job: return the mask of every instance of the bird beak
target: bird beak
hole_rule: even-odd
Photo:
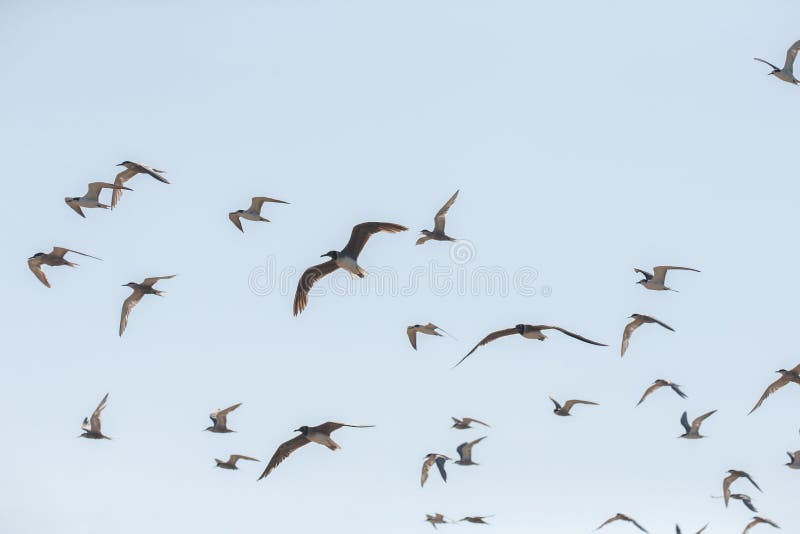
[[[298,428],[292,431],[296,432],[300,432],[301,431],[300,428]]]
[[[115,165],[117,166],[123,166],[123,164],[121,163],[119,164]]]

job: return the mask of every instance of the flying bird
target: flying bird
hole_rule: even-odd
[[[556,400],[552,397],[549,397],[555,406],[553,413],[559,416],[569,416],[571,415],[570,411],[574,405],[578,404],[593,405],[598,405],[598,403],[590,401],[572,399],[565,402],[563,406]]]
[[[81,426],[83,433],[78,436],[89,439],[112,439],[103,434],[101,428],[101,415],[106,406],[108,396],[108,392],[100,402],[89,418],[84,418]]]
[[[412,347],[417,351],[417,333],[436,336],[443,336],[437,330],[447,333],[442,329],[430,322],[425,325],[415,324],[407,327],[407,335]]]
[[[686,270],[696,272],[700,272],[699,270],[685,267],[669,266],[657,266],[653,268],[653,274],[639,268],[635,268],[634,271],[646,277],[636,282],[647,289],[661,291],[667,290],[677,292],[677,290],[665,286],[665,278],[669,270]]]
[[[450,418],[455,422],[450,428],[463,429],[468,429],[473,428],[470,423],[477,423],[487,427],[491,427],[488,424],[479,420],[467,417],[460,419],[453,417]]]
[[[754,58],[754,60],[759,61],[768,65],[773,69],[769,74],[785,82],[798,85],[800,81],[794,77],[793,71],[793,67],[797,54],[800,49],[800,41],[796,41],[787,51],[785,63],[782,69],[765,60],[760,58]]]
[[[262,207],[265,202],[275,203],[290,204],[287,202],[267,197],[252,197],[251,206],[246,210],[239,210],[229,213],[229,218],[234,225],[243,233],[244,233],[241,221],[242,218],[252,221],[257,221],[270,222],[269,219],[263,218],[261,215],[261,211]]]
[[[468,516],[459,520],[459,522],[464,521],[475,524],[490,524],[484,520],[494,516]]]
[[[486,435],[473,441],[463,443],[457,447],[457,452],[460,458],[453,463],[460,465],[468,466],[469,465],[480,465],[472,461],[472,448],[481,441],[486,438]]]
[[[245,460],[259,462],[260,460],[248,456],[233,454],[229,456],[227,461],[220,460],[215,458],[216,466],[217,467],[230,470],[238,470],[237,463],[240,460]]]
[[[705,531],[708,525],[707,523],[706,525],[696,532],[695,534],[700,534]],[[682,534],[682,532],[679,526],[680,525],[676,525],[676,534]]]
[[[775,372],[781,375],[781,377],[768,386],[759,400],[749,413],[753,413],[766,399],[768,397],[783,387],[791,383],[794,383],[800,385],[800,364],[790,370],[781,369]]]
[[[425,460],[422,466],[421,477],[421,487],[423,487],[428,478],[430,468],[431,468],[435,463],[442,478],[446,483],[447,479],[447,474],[445,470],[445,462],[452,459],[444,455],[436,453],[429,453],[425,458]]]
[[[670,381],[662,379],[658,379],[649,387],[645,391],[637,405],[638,406],[651,394],[661,388],[669,386],[677,395],[684,399],[688,397],[680,389],[681,386]]]
[[[758,516],[755,516],[751,522],[744,528],[743,534],[746,534],[752,528],[760,524],[766,524],[771,526],[775,528],[782,528],[770,519],[769,519]]]
[[[29,268],[40,282],[50,289],[51,286],[42,268],[43,265],[52,266],[67,266],[74,267],[78,265],[65,259],[64,257],[66,253],[70,252],[95,259],[99,260],[101,259],[84,253],[61,247],[54,247],[50,253],[38,252],[27,260]]]
[[[446,241],[455,241],[455,239],[445,234],[445,219],[448,212],[458,196],[459,191],[456,191],[454,194],[437,213],[434,218],[434,231],[425,230],[421,230],[422,237],[421,237],[416,241],[416,245],[420,245],[423,244],[429,240]]]
[[[642,324],[651,323],[655,323],[669,330],[674,332],[674,329],[666,324],[655,318],[647,315],[635,313],[630,316],[634,320],[627,324],[623,332],[622,344],[621,347],[621,357],[623,357],[628,348],[630,338],[634,331],[639,328]]]
[[[126,168],[115,176],[114,186],[121,186],[112,192],[112,199],[111,208],[116,207],[122,195],[123,185],[137,174],[146,174],[165,184],[171,183],[161,174],[166,172],[149,166],[129,161],[125,161],[117,165]]]
[[[265,470],[261,475],[258,480],[262,479],[278,466],[296,450],[309,443],[313,442],[327,447],[333,451],[342,448],[329,436],[332,432],[343,427],[362,428],[371,428],[375,425],[352,425],[334,422],[327,422],[320,425],[312,427],[302,426],[294,431],[301,434],[285,442],[278,447]]]
[[[723,496],[726,508],[728,506],[729,500],[731,497],[731,492],[730,487],[733,482],[740,478],[745,478],[751,482],[759,491],[762,491],[749,474],[743,471],[735,470],[728,470],[729,475],[723,479]]]
[[[173,278],[177,275],[168,275],[170,276],[150,277],[145,279],[141,284],[133,282],[126,283],[122,286],[131,288],[133,292],[123,303],[119,328],[119,335],[121,337],[126,328],[131,311],[140,301],[144,295],[151,294],[163,297],[164,291],[155,290],[153,286],[160,280]]]
[[[512,328],[496,331],[491,333],[484,338],[453,367],[456,367],[480,347],[500,338],[518,334],[527,339],[535,339],[543,341],[548,337],[541,332],[544,330],[553,329],[586,343],[601,346],[607,346],[605,344],[590,340],[579,335],[557,326],[541,325],[519,324]]]
[[[317,281],[340,268],[344,269],[352,275],[362,278],[367,274],[357,263],[358,257],[367,242],[372,235],[379,232],[395,233],[408,230],[408,228],[399,224],[380,222],[366,222],[354,226],[348,244],[340,251],[329,251],[320,257],[330,257],[331,259],[321,264],[308,268],[301,277],[298,283],[294,303],[293,311],[295,316],[299,315],[305,308],[308,302],[308,294],[310,290]]]
[[[758,514],[758,511],[753,504],[750,496],[745,494],[736,494],[730,494],[728,499],[738,500],[742,502],[744,506],[745,506],[751,511]],[[723,496],[712,496],[712,498],[723,498]]]
[[[79,215],[86,218],[81,208],[99,208],[108,209],[109,206],[100,202],[98,197],[103,189],[108,188],[116,190],[124,189],[129,191],[133,189],[104,182],[93,182],[88,185],[87,193],[81,197],[65,197],[65,203]]]
[[[623,521],[632,523],[635,526],[641,531],[646,533],[649,532],[640,525],[640,524],[630,517],[624,514],[618,513],[615,516],[607,520],[595,530],[600,530],[605,526],[613,522],[618,521]]]
[[[793,452],[786,452],[790,459],[790,462],[785,464],[787,466],[792,469],[800,469],[800,450]]]
[[[439,513],[435,514],[426,514],[426,518],[425,521],[430,523],[437,530],[437,524],[443,524],[447,523],[443,515]]]
[[[689,425],[687,413],[688,412],[684,411],[681,418],[681,425],[685,428],[685,433],[678,437],[688,439],[701,439],[707,437],[700,434],[700,426],[707,418],[714,414],[718,410],[712,410],[694,419],[691,425]]]
[[[237,403],[224,409],[219,409],[212,412],[209,416],[213,424],[213,425],[206,428],[205,431],[209,431],[213,433],[227,433],[236,432],[227,427],[227,415],[241,406],[241,403]]]

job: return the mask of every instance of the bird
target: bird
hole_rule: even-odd
[[[416,245],[421,245],[429,240],[446,241],[455,241],[456,239],[446,235],[445,232],[445,218],[450,208],[455,201],[459,193],[458,189],[447,202],[442,207],[437,213],[434,218],[434,231],[425,230],[421,230],[422,237],[421,237],[416,241]]]
[[[86,194],[80,197],[65,197],[65,203],[78,214],[82,217],[86,217],[81,208],[100,208],[107,209],[111,206],[104,204],[99,201],[99,196],[102,190],[106,188],[117,190],[122,189],[132,191],[132,189],[126,187],[104,182],[93,182],[88,184],[88,189]]]
[[[787,466],[792,469],[800,469],[800,449],[792,453],[787,451],[787,455],[790,457],[790,462],[785,464]]]
[[[459,520],[459,522],[464,521],[475,524],[490,524],[484,520],[494,516],[468,516]]]
[[[628,317],[634,320],[627,324],[623,332],[623,335],[621,347],[621,357],[623,357],[628,348],[630,338],[634,331],[643,324],[648,323],[655,323],[671,331],[675,331],[673,328],[653,317],[642,314],[635,313]]]
[[[287,202],[267,197],[252,197],[251,206],[246,210],[239,210],[229,213],[229,219],[243,234],[244,232],[241,222],[242,218],[252,221],[257,221],[270,222],[269,219],[263,218],[261,215],[261,211],[262,207],[265,202],[275,203],[290,204]]]
[[[764,392],[759,400],[749,413],[753,413],[769,396],[790,383],[794,383],[800,385],[800,363],[791,370],[780,369],[775,372],[782,376],[769,385]]]
[[[728,470],[729,475],[723,479],[723,496],[726,508],[728,506],[729,500],[731,497],[730,485],[739,478],[745,478],[751,482],[759,491],[763,491],[760,488],[747,472],[736,470]]]
[[[119,337],[125,331],[131,311],[145,295],[150,294],[161,296],[166,292],[153,289],[153,286],[160,280],[173,278],[177,275],[167,275],[169,276],[152,277],[146,278],[141,284],[134,282],[130,282],[122,286],[132,288],[132,293],[123,303],[119,328]]]
[[[571,415],[570,411],[574,405],[579,404],[594,405],[598,405],[598,403],[590,401],[578,400],[573,399],[566,401],[563,408],[561,404],[552,397],[549,397],[555,406],[553,413],[559,416],[569,416]]]
[[[758,516],[755,516],[751,522],[747,525],[743,531],[743,534],[746,534],[752,528],[760,524],[766,524],[771,526],[775,528],[782,528],[770,519],[769,519]]]
[[[613,522],[618,521],[624,521],[632,523],[636,527],[643,532],[647,533],[648,531],[644,528],[636,521],[630,517],[624,514],[618,513],[615,516],[607,520],[597,528],[594,530],[600,530],[605,526]]]
[[[367,274],[357,263],[358,257],[367,242],[372,235],[379,232],[398,233],[409,229],[399,224],[380,222],[366,222],[354,226],[349,241],[341,251],[330,251],[320,256],[332,258],[324,263],[308,268],[303,274],[299,280],[294,301],[293,311],[295,316],[299,315],[305,308],[308,302],[308,292],[318,280],[340,268],[344,269],[352,275],[362,278]]]
[[[43,265],[52,266],[67,266],[74,267],[78,265],[65,259],[64,257],[66,253],[70,252],[95,259],[100,260],[100,258],[70,249],[56,246],[48,253],[38,252],[27,260],[29,268],[39,281],[49,289],[51,286],[42,268]]]
[[[463,429],[468,429],[473,428],[470,423],[477,423],[487,427],[491,427],[488,424],[479,420],[467,417],[460,419],[453,417],[450,418],[455,422],[450,428]]]
[[[687,412],[684,411],[681,418],[681,423],[686,432],[678,437],[688,439],[701,439],[707,437],[700,434],[699,432],[701,424],[709,417],[714,414],[717,410],[712,410],[694,419],[690,427],[688,420]]]
[[[269,463],[261,475],[258,480],[263,479],[295,451],[305,445],[312,442],[325,446],[334,451],[341,448],[330,436],[332,432],[343,427],[360,428],[371,428],[375,425],[353,425],[335,422],[326,422],[315,427],[301,426],[293,431],[301,433],[299,435],[281,444],[273,455]]]
[[[240,460],[245,460],[259,462],[260,460],[248,456],[233,454],[229,456],[227,461],[220,460],[215,458],[216,466],[217,467],[230,470],[238,470],[237,463]]]
[[[688,397],[680,389],[681,386],[670,381],[662,379],[656,379],[651,386],[646,389],[640,400],[637,404],[638,407],[650,394],[663,387],[669,386],[677,395],[684,399]]]
[[[105,409],[108,396],[107,392],[89,418],[84,418],[81,426],[83,433],[78,436],[89,439],[111,439],[111,438],[103,434],[101,428],[101,415],[103,410]]]
[[[700,530],[696,531],[696,533],[694,534],[700,534],[705,531],[708,525],[707,523],[706,525],[701,528]],[[679,526],[680,525],[676,525],[676,534],[682,534],[682,532]]]
[[[442,335],[437,330],[447,333],[442,329],[430,322],[425,325],[416,324],[407,327],[407,335],[412,347],[417,351],[417,333],[442,337]]]
[[[219,409],[212,412],[209,416],[213,424],[213,425],[206,428],[205,431],[209,431],[213,433],[231,433],[236,431],[227,428],[227,415],[241,406],[241,403],[237,403],[224,409]]]
[[[446,483],[447,479],[447,474],[445,470],[445,462],[452,459],[442,454],[434,453],[430,453],[425,456],[425,460],[422,466],[421,477],[421,487],[424,487],[425,482],[427,481],[430,468],[434,465],[435,463],[442,478]]]
[[[755,513],[758,513],[758,511],[753,504],[750,496],[745,494],[741,494],[737,493],[738,494],[730,494],[728,499],[738,500],[742,502],[748,509]],[[712,498],[723,498],[723,496],[712,496]]]
[[[463,443],[457,447],[457,452],[460,458],[453,463],[466,466],[473,465],[480,465],[472,461],[472,448],[481,441],[486,438],[486,435],[473,441]]]
[[[548,337],[542,333],[543,330],[554,329],[574,338],[587,343],[600,346],[608,346],[602,343],[590,340],[579,335],[557,326],[541,325],[517,324],[515,327],[497,331],[491,333],[484,338],[453,367],[456,367],[480,347],[500,338],[513,335],[518,334],[527,339],[536,339],[543,341]]]
[[[159,181],[166,184],[171,183],[161,174],[166,172],[149,166],[129,161],[125,161],[117,165],[125,167],[125,169],[116,175],[114,185],[119,186],[123,186],[129,180],[138,174],[147,174]],[[123,188],[119,187],[112,192],[112,199],[111,208],[116,207],[122,195]]]
[[[794,77],[793,71],[793,67],[797,54],[800,49],[800,40],[794,43],[787,51],[785,63],[782,69],[765,60],[760,58],[754,58],[754,60],[767,64],[773,69],[769,74],[774,76],[782,81],[796,85],[800,84],[800,80]]]
[[[439,513],[434,514],[426,514],[426,518],[425,521],[430,522],[434,529],[438,529],[437,524],[443,524],[447,523],[443,515]]]
[[[652,290],[663,291],[667,290],[677,292],[677,290],[665,286],[665,279],[666,275],[669,270],[686,270],[696,272],[701,272],[698,270],[693,268],[672,266],[657,266],[653,268],[653,274],[638,268],[633,270],[646,278],[637,281],[636,283],[640,284],[647,289]]]

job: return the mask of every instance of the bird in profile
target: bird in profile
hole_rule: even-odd
[[[744,494],[738,494],[740,493],[735,494],[731,493],[729,496],[729,499],[741,501],[749,510],[755,513],[758,513],[758,511],[752,502],[752,498],[748,495]],[[723,496],[712,496],[712,498],[723,498]]]
[[[50,253],[38,252],[28,259],[27,262],[30,270],[42,284],[49,288],[51,286],[42,268],[43,265],[52,266],[67,266],[74,267],[79,264],[68,261],[64,258],[65,254],[69,252],[99,260],[99,258],[87,254],[62,247],[54,247]]]
[[[527,339],[536,339],[542,341],[548,338],[541,331],[552,329],[589,344],[601,346],[607,346],[605,344],[591,340],[557,326],[543,325],[518,324],[515,327],[496,331],[489,334],[479,342],[475,346],[472,350],[463,357],[454,367],[459,365],[480,347],[500,338],[518,334]]]
[[[734,481],[740,478],[745,478],[751,482],[755,488],[762,492],[760,488],[747,472],[737,470],[728,470],[729,475],[723,479],[723,496],[726,508],[728,506],[729,500],[731,497],[731,492],[730,487]]]
[[[444,455],[436,453],[430,453],[425,456],[425,460],[422,466],[421,477],[421,487],[423,487],[428,478],[430,469],[435,463],[442,478],[446,483],[447,479],[447,474],[445,470],[445,462],[452,459]]]
[[[786,452],[790,459],[790,462],[786,463],[785,465],[792,469],[800,469],[800,450],[792,452]]]
[[[777,524],[769,519],[758,516],[755,516],[751,522],[744,528],[743,534],[745,534],[749,531],[754,527],[760,524],[764,524],[769,525],[775,528],[782,528]]]
[[[486,435],[473,441],[463,443],[457,447],[457,452],[460,458],[453,463],[464,466],[475,465],[480,465],[472,461],[472,448],[481,441],[486,438]]]
[[[446,524],[447,522],[442,514],[438,513],[434,514],[426,514],[426,518],[425,521],[428,522],[436,529],[438,524]]]
[[[247,210],[239,210],[229,213],[229,218],[234,225],[243,233],[244,233],[241,221],[242,218],[252,221],[257,221],[270,222],[269,220],[261,216],[261,211],[262,207],[265,202],[275,203],[290,204],[287,202],[267,197],[252,197],[251,204]]]
[[[325,446],[333,451],[342,448],[330,437],[331,433],[343,427],[360,428],[371,428],[375,425],[353,425],[335,422],[327,422],[320,425],[311,427],[307,426],[302,426],[294,431],[301,434],[281,444],[273,455],[268,465],[258,480],[263,479],[295,451],[305,445],[313,442]]]
[[[248,456],[233,454],[229,456],[227,461],[220,460],[215,458],[216,466],[217,467],[230,470],[238,470],[237,463],[240,460],[245,460],[259,462],[260,460]]]
[[[637,404],[638,406],[650,395],[654,392],[663,387],[669,387],[679,396],[684,399],[688,397],[680,389],[681,386],[670,381],[662,379],[656,379],[651,386],[646,389],[640,400]]]
[[[484,520],[490,518],[494,516],[468,516],[459,520],[459,522],[464,521],[475,524],[490,524]]]
[[[796,85],[800,84],[800,80],[794,77],[793,71],[793,67],[797,54],[800,49],[800,40],[794,43],[787,51],[785,63],[782,69],[765,60],[760,58],[754,58],[754,60],[767,64],[773,69],[769,74],[774,76],[782,81]]]
[[[694,419],[691,425],[689,425],[687,412],[684,411],[681,418],[681,425],[685,428],[685,433],[680,436],[680,438],[691,439],[701,439],[707,437],[700,434],[700,426],[707,418],[714,414],[718,410],[712,410]]]
[[[121,186],[115,189],[112,194],[112,199],[111,208],[113,209],[118,203],[121,198],[124,184],[133,177],[138,174],[146,174],[165,184],[171,183],[161,174],[166,172],[149,166],[129,161],[125,161],[117,165],[126,168],[115,176],[114,186]]]
[[[776,380],[767,387],[759,400],[749,413],[752,413],[761,406],[764,401],[771,395],[790,383],[794,383],[800,385],[800,364],[790,370],[780,369],[775,372],[782,376]]]
[[[477,423],[487,427],[491,427],[488,424],[479,420],[467,417],[460,419],[453,417],[450,418],[455,422],[450,428],[463,429],[468,429],[473,428],[470,423]]]
[[[354,226],[349,241],[341,251],[329,251],[320,257],[331,257],[327,262],[308,268],[299,280],[294,301],[293,311],[295,316],[299,315],[305,308],[308,302],[308,294],[310,290],[317,281],[340,268],[344,269],[352,275],[362,278],[367,274],[357,263],[358,257],[367,242],[372,235],[379,232],[395,233],[408,230],[408,228],[399,224],[380,222],[366,222]]]
[[[644,270],[637,268],[634,269],[635,272],[641,274],[645,278],[636,282],[649,290],[666,291],[664,290],[677,292],[678,291],[666,286],[665,285],[665,278],[669,270],[684,270],[696,272],[700,272],[699,270],[687,267],[667,266],[655,266],[652,274]]]
[[[455,201],[460,191],[456,191],[452,196],[437,213],[434,218],[434,231],[425,230],[421,230],[422,237],[421,237],[416,241],[416,245],[420,245],[423,244],[429,240],[446,241],[455,241],[455,239],[445,234],[445,218],[450,208]]]
[[[708,524],[704,526],[699,530],[695,532],[697,533],[694,534],[700,534],[705,531],[708,525]],[[680,529],[679,525],[676,525],[676,534],[682,534],[682,530]]]
[[[594,530],[599,530],[609,524],[613,522],[619,521],[623,521],[631,523],[635,526],[641,531],[647,533],[648,531],[644,528],[636,521],[630,517],[624,514],[618,513],[615,516],[607,520],[596,529]]]
[[[169,276],[152,277],[146,278],[142,283],[130,282],[122,286],[132,288],[132,293],[123,303],[119,328],[119,337],[125,331],[131,311],[137,305],[144,295],[151,294],[163,297],[164,291],[155,290],[153,286],[160,280],[173,278],[177,275],[167,275]]]
[[[417,351],[417,333],[436,336],[440,337],[443,335],[436,330],[439,330],[447,335],[447,332],[430,322],[425,325],[416,324],[407,327],[407,335],[412,347]]]
[[[107,392],[89,418],[84,418],[81,426],[83,433],[78,436],[89,439],[112,439],[103,434],[101,428],[101,415],[106,406],[108,396]]]
[[[592,405],[598,405],[598,403],[590,401],[572,399],[565,402],[563,406],[556,400],[552,397],[549,397],[555,406],[553,413],[559,416],[571,416],[570,410],[577,404]]]
[[[623,332],[623,335],[621,347],[621,357],[623,357],[629,346],[630,338],[634,331],[644,324],[649,323],[655,323],[669,330],[674,332],[674,329],[666,324],[655,318],[647,315],[635,313],[630,316],[634,320],[627,324]]]
[[[242,403],[237,403],[224,409],[219,409],[212,412],[209,416],[213,424],[205,429],[203,430],[215,433],[227,433],[236,432],[227,427],[227,418],[228,414],[240,407]]]
[[[104,204],[99,201],[99,196],[102,190],[108,188],[116,190],[132,190],[129,188],[104,182],[93,182],[88,185],[88,189],[86,194],[80,197],[65,197],[65,203],[79,215],[86,218],[81,208],[100,208],[107,209],[111,206]]]

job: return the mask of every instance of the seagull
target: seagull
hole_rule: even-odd
[[[459,520],[459,522],[464,521],[466,521],[470,523],[479,524],[490,524],[484,520],[492,517],[494,516],[468,516]]]
[[[95,259],[99,260],[101,259],[84,253],[61,247],[54,247],[50,253],[38,252],[27,260],[29,268],[41,283],[50,288],[51,286],[42,268],[42,265],[53,266],[67,266],[74,267],[78,265],[67,260],[64,257],[66,253],[70,252]]]
[[[699,434],[700,427],[704,420],[714,414],[718,410],[713,410],[694,419],[690,427],[688,420],[687,412],[684,411],[681,418],[681,423],[686,432],[678,437],[688,439],[701,439],[707,437]]]
[[[723,480],[723,497],[727,508],[729,500],[731,497],[730,485],[739,478],[746,478],[760,491],[762,491],[749,474],[743,471],[735,470],[728,470],[729,475]]]
[[[139,173],[147,174],[159,181],[167,184],[171,183],[160,174],[166,172],[149,166],[129,161],[125,161],[117,165],[125,167],[125,170],[117,174],[114,183],[115,186],[121,186],[112,192],[112,199],[111,208],[116,207],[122,195],[122,186],[129,180]]]
[[[205,431],[209,431],[213,433],[228,433],[235,432],[234,430],[230,430],[227,426],[227,417],[229,413],[237,409],[242,403],[237,403],[225,409],[219,409],[209,414],[211,420],[213,425],[206,428]]]
[[[443,524],[447,523],[443,515],[439,513],[431,515],[432,514],[426,514],[426,518],[425,521],[429,522],[437,530],[437,524]]]
[[[775,372],[780,374],[781,377],[768,386],[757,403],[749,413],[753,413],[769,396],[790,383],[794,383],[800,385],[800,364],[789,370],[781,369]]]
[[[296,450],[309,443],[313,442],[327,447],[333,451],[342,448],[329,436],[332,432],[343,427],[362,428],[371,428],[375,425],[353,425],[335,422],[327,422],[320,425],[312,427],[302,426],[294,431],[301,434],[287,441],[280,445],[272,457],[268,465],[258,480],[265,478],[273,470]]]
[[[700,534],[705,531],[708,525],[707,523],[706,525],[696,532],[695,534]],[[682,534],[682,532],[679,526],[680,525],[676,525],[676,534]]]
[[[268,219],[261,217],[261,211],[262,207],[265,202],[289,204],[288,202],[267,197],[252,197],[251,206],[246,210],[239,210],[229,213],[229,218],[234,225],[243,233],[243,228],[241,222],[241,218],[253,221],[271,222]]]
[[[796,41],[787,51],[785,63],[782,69],[765,60],[760,58],[754,58],[754,60],[767,64],[774,69],[768,75],[772,75],[781,80],[796,85],[800,84],[800,81],[794,77],[793,71],[793,67],[797,54],[800,49],[800,41]]]
[[[428,478],[429,471],[433,464],[436,464],[442,478],[446,483],[447,479],[447,474],[445,470],[445,462],[452,459],[442,454],[434,453],[430,453],[425,457],[425,461],[422,466],[421,477],[421,487],[423,487]]]
[[[437,213],[434,218],[434,231],[425,230],[421,230],[422,237],[421,237],[416,241],[416,245],[420,245],[423,244],[429,240],[446,241],[454,241],[457,240],[445,234],[445,219],[448,212],[458,196],[459,191],[457,190],[454,194]]]
[[[615,516],[607,520],[595,530],[599,530],[610,523],[621,520],[622,521],[630,522],[640,530],[645,533],[649,532],[645,529],[633,519],[624,514],[618,513]]]
[[[627,324],[624,330],[623,335],[621,349],[621,357],[623,357],[628,347],[630,338],[634,331],[643,324],[648,323],[656,323],[669,330],[674,332],[674,329],[661,321],[650,316],[636,313],[635,313],[628,317],[634,320]]]
[[[458,366],[478,348],[500,338],[513,335],[518,334],[527,339],[537,339],[542,341],[548,337],[542,333],[543,330],[554,329],[574,338],[587,343],[600,346],[607,346],[605,344],[590,340],[579,335],[557,326],[541,325],[519,324],[512,328],[496,331],[491,333],[484,338],[465,356],[453,367]]]
[[[696,272],[700,272],[699,270],[685,267],[669,266],[657,266],[653,268],[653,274],[638,268],[633,270],[646,278],[643,279],[636,282],[649,290],[655,290],[662,291],[666,290],[678,292],[677,291],[664,285],[666,275],[669,270],[686,270]]]
[[[766,524],[771,526],[775,528],[781,528],[776,523],[769,519],[757,516],[755,516],[751,522],[744,528],[743,534],[746,534],[750,529],[759,524]]]
[[[566,401],[563,407],[553,397],[549,397],[556,407],[552,412],[559,416],[571,416],[570,411],[574,405],[579,404],[594,405],[598,405],[598,403],[590,401],[578,400],[573,399]]]
[[[238,470],[237,461],[242,460],[246,460],[258,462],[261,460],[247,456],[235,454],[229,456],[227,461],[220,460],[215,458],[216,466],[217,467],[230,470]]]
[[[790,459],[790,462],[785,464],[787,466],[792,469],[800,469],[800,450],[793,452],[786,452]]]
[[[447,333],[439,327],[430,322],[425,325],[415,324],[407,327],[407,334],[412,347],[417,351],[417,333],[418,333],[442,337],[442,335],[437,330]]]
[[[472,461],[471,455],[473,446],[477,444],[487,437],[484,436],[473,441],[463,443],[457,447],[457,452],[461,458],[453,463],[466,466],[471,465],[480,465]]]
[[[662,379],[657,379],[651,386],[647,388],[637,405],[638,406],[651,394],[657,390],[663,387],[669,386],[677,395],[684,399],[688,397],[679,389],[681,386],[670,381]]]
[[[161,296],[166,292],[153,289],[153,286],[160,280],[173,278],[177,275],[167,275],[169,276],[151,277],[147,278],[140,284],[132,282],[122,285],[132,289],[133,293],[124,301],[122,308],[119,330],[119,337],[125,331],[131,311],[146,294]]]
[[[123,189],[129,191],[133,189],[104,182],[93,182],[88,185],[87,193],[81,197],[65,197],[65,203],[84,219],[86,217],[81,208],[99,208],[108,209],[109,206],[99,202],[99,196],[102,190],[106,188],[117,190]]]
[[[463,429],[468,429],[472,428],[471,423],[477,423],[487,427],[491,427],[488,424],[479,420],[467,417],[460,419],[453,417],[450,418],[455,422],[450,428]]]
[[[77,437],[81,437],[91,439],[112,439],[102,433],[101,428],[101,416],[102,412],[106,406],[108,396],[108,392],[100,402],[89,418],[84,418],[81,428],[84,432]]]
[[[752,500],[750,496],[745,494],[740,494],[730,494],[728,499],[739,500],[750,510],[755,513],[758,513],[758,511],[752,503]],[[724,498],[721,496],[712,496],[712,498]]]
[[[376,233],[383,232],[395,233],[408,230],[408,228],[399,224],[380,222],[366,222],[354,226],[348,244],[340,251],[329,251],[320,257],[330,257],[331,259],[321,264],[311,267],[304,272],[299,281],[296,292],[293,311],[295,316],[299,315],[305,308],[308,302],[308,292],[318,280],[340,268],[344,269],[352,275],[362,278],[367,274],[357,263],[358,256],[371,236]]]

